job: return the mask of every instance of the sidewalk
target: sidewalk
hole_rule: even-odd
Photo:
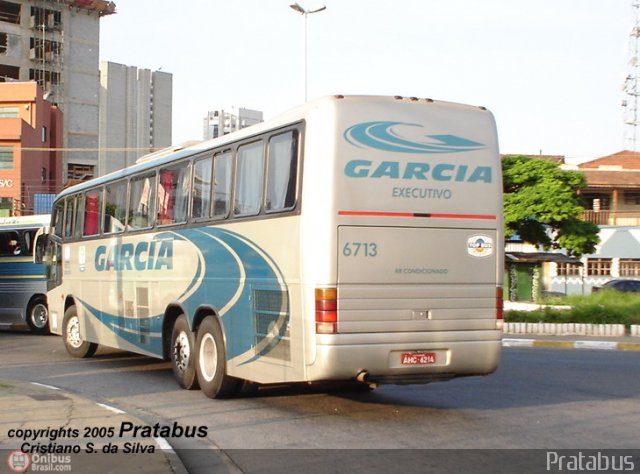
[[[640,351],[640,338],[631,336],[611,337],[592,336],[550,335],[524,334],[504,334],[502,342],[503,347],[531,347],[554,348],[580,349],[597,350],[613,350]]]
[[[132,436],[131,426],[149,426],[141,420],[120,410],[50,386],[20,381],[0,379],[0,463],[0,472],[20,472],[28,471],[98,472],[183,473],[187,472],[179,458],[166,440],[161,437]],[[15,451],[32,451],[26,455]]]

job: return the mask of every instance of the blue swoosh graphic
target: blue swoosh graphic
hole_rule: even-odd
[[[174,255],[174,266],[196,265],[195,275],[177,300],[192,321],[199,306],[207,304],[219,310],[238,298],[220,318],[226,339],[227,358],[231,359],[252,350],[255,354],[242,364],[249,363],[272,351],[285,336],[289,321],[289,296],[283,275],[273,260],[254,242],[233,232],[215,227],[203,227],[162,233],[154,236],[154,240],[171,238],[192,243],[202,255],[203,267],[200,261],[194,262]],[[78,298],[87,311],[120,337],[147,353],[162,355],[162,330],[164,314],[157,314],[143,318],[123,317],[103,311]],[[274,306],[284,309],[274,320],[273,330],[264,336],[256,331],[259,308],[254,308],[255,290],[270,291],[273,298],[277,298]],[[242,289],[239,298],[235,294]],[[240,277],[244,273],[244,282]]]
[[[353,145],[360,148],[372,148],[391,152],[431,154],[444,153],[457,153],[477,150],[486,148],[486,145],[459,136],[447,134],[435,135],[425,135],[432,142],[417,142],[402,137],[392,128],[400,125],[423,128],[422,125],[411,123],[388,121],[374,121],[356,124],[346,129],[343,135],[346,140]]]

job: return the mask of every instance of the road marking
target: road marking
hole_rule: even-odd
[[[126,414],[126,412],[117,408],[104,404],[96,402],[97,405],[102,407],[113,412],[117,414]]]
[[[165,451],[170,452],[175,454],[175,452],[171,446],[166,440],[165,438],[159,437],[155,437],[154,439],[159,448],[163,451]]]
[[[575,341],[575,348],[580,349],[586,349],[607,350],[616,350],[618,342],[602,341]]]
[[[505,347],[533,347],[533,344],[534,340],[532,339],[503,339],[501,344]]]
[[[60,388],[53,386],[40,383],[36,382],[30,382],[31,384],[42,387],[54,390],[60,390]]]

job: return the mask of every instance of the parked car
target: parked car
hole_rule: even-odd
[[[623,292],[640,292],[640,280],[611,280],[600,286],[596,286],[592,287],[592,293],[603,289],[609,289],[618,291]]]

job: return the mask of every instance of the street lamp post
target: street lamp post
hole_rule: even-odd
[[[303,7],[297,2],[290,5],[290,8],[304,16],[304,80],[304,97],[305,103],[307,100],[307,77],[308,71],[307,58],[308,54],[307,37],[307,19],[308,15],[322,11],[326,9],[326,5],[323,5],[314,9],[310,10]]]

